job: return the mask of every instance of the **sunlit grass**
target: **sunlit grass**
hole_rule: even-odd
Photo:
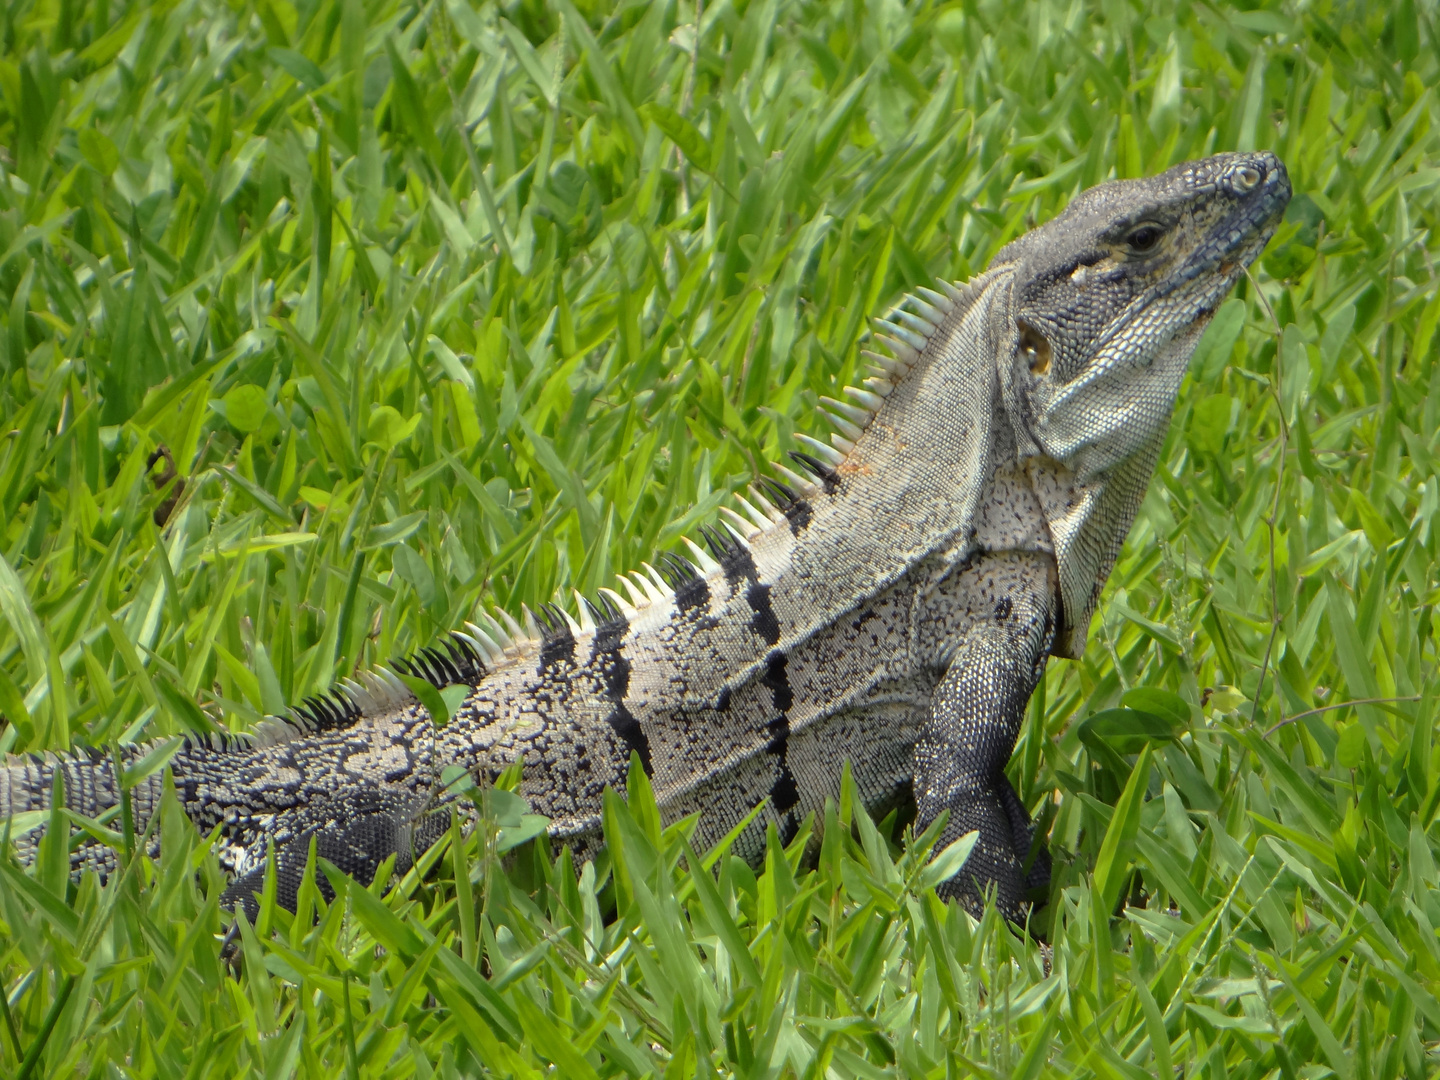
[[[1433,4],[1175,5],[711,3],[604,6],[370,2],[19,0],[0,14],[0,713],[0,748],[16,753],[246,727],[353,670],[432,642],[484,602],[515,610],[604,585],[712,517],[721,498],[816,425],[815,398],[853,379],[859,336],[905,289],[977,273],[999,247],[1091,184],[1222,149],[1270,147],[1287,163],[1297,193],[1283,230],[1201,344],[1155,481],[1079,663],[1052,664],[1010,770],[1056,853],[1049,959],[991,915],[978,924],[934,899],[926,849],[837,806],[815,859],[773,843],[762,870],[687,850],[684,827],[663,832],[643,789],[607,805],[608,854],[586,870],[516,839],[521,806],[496,794],[497,828],[432,852],[398,887],[304,896],[297,918],[268,905],[225,964],[216,862],[173,804],[163,817],[164,857],[74,887],[53,844],[33,871],[0,862],[0,1073],[9,1076],[920,1076],[1077,1074],[1367,1078],[1433,1074],[1440,1023],[1434,703],[1437,479],[1437,17]],[[1115,738],[1137,710],[1179,723],[1179,739]]]

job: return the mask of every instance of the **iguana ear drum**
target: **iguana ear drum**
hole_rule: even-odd
[[[1049,341],[1033,326],[1023,319],[1016,322],[1019,332],[1019,348],[1032,374],[1042,375],[1048,372],[1051,365],[1052,355]]]

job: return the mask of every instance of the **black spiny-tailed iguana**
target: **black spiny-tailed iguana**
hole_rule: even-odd
[[[554,605],[528,628],[491,619],[411,661],[411,670],[440,685],[463,682],[474,687],[443,729],[390,672],[368,673],[251,736],[189,741],[169,763],[181,805],[203,831],[221,826],[232,903],[251,900],[274,844],[282,902],[292,906],[313,835],[319,854],[364,880],[392,853],[405,864],[449,816],[429,813],[439,772],[457,764],[485,782],[523,761],[522,793],[550,822],[551,837],[583,854],[599,843],[602,789],[623,784],[632,753],[639,755],[667,821],[700,811],[699,843],[720,838],[762,800],[768,806],[738,843],[741,854],[758,855],[769,821],[786,835],[837,791],[845,761],[872,809],[912,787],[921,827],[950,811],[941,844],[978,829],[969,863],[944,889],[971,901],[991,887],[1005,916],[1022,919],[1027,890],[1048,879],[1048,858],[1033,855],[1030,816],[1004,774],[1028,700],[1049,656],[1079,657],[1094,606],[1149,483],[1189,357],[1211,314],[1273,233],[1292,192],[1283,164],[1265,152],[1219,155],[1148,179],[1110,182],[1079,195],[1061,215],[1003,248],[986,272],[964,285],[921,291],[876,334],[890,355],[867,354],[875,375],[827,406],[838,430],[829,445],[805,438],[804,477],[781,467],[704,536],[710,552],[690,544],[690,558],[669,554],[593,604],[580,601],[577,620]],[[111,760],[84,754],[12,759],[0,772],[0,816],[47,808],[58,771],[68,806],[93,817],[119,799]],[[153,774],[129,792],[135,825],[143,829],[159,803],[163,777]],[[74,851],[74,869],[111,867],[115,853],[86,838]],[[42,826],[16,837],[21,858],[33,858]]]

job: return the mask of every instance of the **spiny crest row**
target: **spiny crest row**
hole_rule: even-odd
[[[779,480],[761,476],[751,485],[749,498],[735,493],[735,507],[720,507],[723,523],[743,543],[750,541],[761,531],[787,521],[796,532],[808,525],[809,505],[803,500],[820,493],[832,493],[838,485],[838,470],[896,386],[918,362],[929,342],[956,308],[965,305],[973,295],[973,286],[941,282],[942,292],[923,288],[903,299],[913,310],[899,306],[877,325],[874,340],[891,354],[861,350],[869,374],[860,387],[847,386],[840,392],[845,400],[821,396],[822,411],[834,428],[828,443],[801,433],[794,437],[806,448],[789,454],[809,475],[805,477],[780,464],[771,464]],[[686,540],[693,551],[696,545]]]
[[[947,317],[970,298],[973,286],[941,282],[942,292],[923,288],[903,299],[913,310],[898,307],[877,324],[874,338],[890,355],[862,349],[869,374],[861,387],[847,386],[841,391],[845,401],[822,396],[822,410],[835,428],[828,443],[801,433],[795,436],[807,449],[790,451],[790,457],[809,474],[802,475],[781,464],[771,464],[779,479],[761,476],[751,485],[749,498],[735,493],[735,507],[720,507],[723,529],[707,525],[700,529],[711,554],[687,537],[682,539],[692,558],[666,552],[659,557],[661,568],[642,562],[643,571],[617,577],[626,595],[601,587],[597,604],[575,591],[578,620],[557,603],[546,604],[538,617],[522,604],[523,625],[501,608],[492,615],[483,611],[439,647],[429,647],[392,665],[402,673],[437,685],[476,684],[485,674],[522,656],[610,626],[617,629],[653,604],[664,603],[724,569],[728,560],[746,558],[750,542],[763,531],[784,523],[797,533],[809,524],[809,498],[838,488],[838,470],[898,382],[909,373]],[[192,733],[185,738],[187,746],[226,750],[242,746],[266,746],[352,725],[364,716],[383,714],[414,703],[414,694],[391,669],[379,666],[343,680],[329,691],[306,699],[281,717],[268,717],[248,733]],[[61,760],[60,756],[49,753],[31,756],[48,763]]]
[[[970,298],[972,286],[941,283],[943,292],[922,288],[904,298],[913,310],[898,307],[877,325],[874,339],[892,355],[862,349],[869,373],[862,387],[844,387],[846,401],[822,397],[823,412],[836,428],[829,444],[803,434],[795,436],[808,448],[789,455],[809,473],[806,477],[780,464],[771,465],[779,479],[761,476],[751,486],[749,496],[734,494],[735,507],[720,507],[722,528],[702,526],[700,531],[710,553],[687,537],[681,538],[691,558],[668,552],[659,556],[660,568],[644,561],[641,572],[618,575],[617,583],[626,595],[609,588],[598,588],[598,602],[574,592],[577,618],[557,602],[543,605],[538,615],[522,604],[522,622],[498,608],[493,615],[482,610],[447,642],[445,650],[431,647],[393,665],[402,672],[441,687],[457,683],[475,685],[486,673],[537,650],[543,655],[572,643],[576,636],[621,628],[650,605],[664,603],[725,569],[728,560],[746,558],[750,542],[763,531],[784,523],[797,533],[809,523],[809,498],[838,487],[838,469],[897,384],[916,365],[928,343],[952,312]],[[381,667],[344,681],[329,694],[309,699],[283,719],[269,719],[255,734],[266,742],[349,725],[361,717],[409,705],[414,696],[392,672]]]
[[[734,506],[722,506],[719,511],[724,529],[706,526],[700,530],[711,554],[688,537],[681,538],[691,558],[668,552],[660,555],[661,568],[643,561],[642,570],[618,576],[617,584],[626,595],[609,588],[598,589],[599,605],[575,591],[577,618],[558,604],[545,604],[540,618],[522,605],[523,626],[502,610],[496,613],[506,626],[486,614],[486,629],[471,623],[457,637],[479,653],[490,667],[503,662],[516,649],[546,645],[559,635],[589,633],[610,619],[631,618],[653,604],[667,602],[689,584],[720,572],[726,559],[739,556],[761,531],[787,524],[797,532],[809,523],[807,497],[834,491],[838,484],[838,469],[897,384],[915,366],[928,343],[952,312],[969,300],[973,286],[941,282],[943,292],[923,288],[903,299],[913,310],[898,307],[876,327],[875,340],[893,355],[862,350],[870,374],[860,387],[846,387],[842,392],[848,401],[822,397],[823,412],[836,428],[829,445],[804,434],[796,436],[808,449],[789,454],[810,475],[802,475],[781,464],[771,464],[778,478],[759,476],[747,495],[734,494]]]
[[[627,595],[601,587],[597,604],[575,591],[577,619],[559,604],[545,604],[539,617],[522,605],[523,626],[502,610],[496,612],[503,624],[484,614],[485,628],[472,623],[455,635],[489,667],[497,666],[523,648],[544,648],[564,637],[593,632],[608,621],[631,618],[653,604],[667,602],[693,584],[720,572],[728,559],[744,557],[753,538],[774,526],[786,524],[797,533],[809,523],[808,497],[833,492],[839,483],[838,469],[899,381],[910,372],[947,318],[970,301],[975,286],[940,282],[943,292],[920,287],[877,325],[874,339],[892,355],[862,349],[870,373],[861,387],[847,387],[841,392],[849,401],[822,397],[823,412],[836,428],[829,445],[804,434],[796,436],[808,449],[789,454],[809,475],[802,475],[781,464],[771,464],[778,479],[762,475],[751,485],[748,497],[735,493],[733,505],[719,508],[723,528],[701,527],[701,534],[711,554],[688,537],[681,537],[691,558],[668,552],[659,556],[660,568],[644,561],[642,571],[618,576],[617,584]]]
[[[870,373],[861,387],[846,386],[841,393],[848,401],[821,397],[822,411],[836,428],[828,444],[802,434],[795,437],[807,445],[819,460],[833,468],[838,466],[850,452],[896,384],[915,366],[930,340],[951,313],[970,298],[973,286],[957,285],[941,281],[942,292],[921,287],[903,299],[914,311],[898,306],[878,324],[873,339],[890,352],[889,356],[869,350],[860,351]]]

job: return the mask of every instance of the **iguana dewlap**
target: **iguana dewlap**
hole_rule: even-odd
[[[766,809],[738,842],[740,854],[758,856],[770,821],[786,836],[836,794],[846,761],[872,810],[913,790],[920,828],[949,811],[943,844],[975,829],[980,837],[967,865],[943,890],[971,901],[992,888],[1006,917],[1022,919],[1027,891],[1049,879],[1043,848],[1033,855],[1030,816],[1004,774],[1028,701],[1049,656],[1079,657],[1096,600],[1134,518],[1155,465],[1188,359],[1210,316],[1274,232],[1292,192],[1283,164],[1260,151],[1183,164],[1151,179],[1110,182],[1080,194],[1061,215],[1003,248],[983,276],[911,299],[876,336],[892,355],[869,354],[875,377],[828,405],[839,430],[829,445],[806,439],[805,478],[785,470],[704,535],[710,550],[665,558],[572,617],[552,606],[530,633],[489,620],[411,664],[434,683],[468,682],[474,689],[443,729],[388,672],[367,674],[254,736],[190,740],[169,763],[182,806],[203,832],[221,826],[232,903],[260,886],[269,843],[277,853],[281,902],[292,906],[312,836],[321,855],[364,880],[392,853],[405,865],[449,818],[433,810],[439,773],[457,764],[484,781],[523,761],[522,793],[550,822],[552,840],[589,853],[599,842],[602,789],[623,786],[632,752],[640,756],[667,822],[699,811],[698,848],[721,837],[762,801]],[[109,758],[84,754],[13,759],[0,772],[0,815],[48,807],[57,770],[70,808],[93,817],[119,798]],[[159,801],[163,778],[154,774],[130,791],[136,829],[144,830]],[[75,869],[113,867],[114,852],[86,838],[74,851]],[[32,859],[43,827],[16,837],[21,858]]]

